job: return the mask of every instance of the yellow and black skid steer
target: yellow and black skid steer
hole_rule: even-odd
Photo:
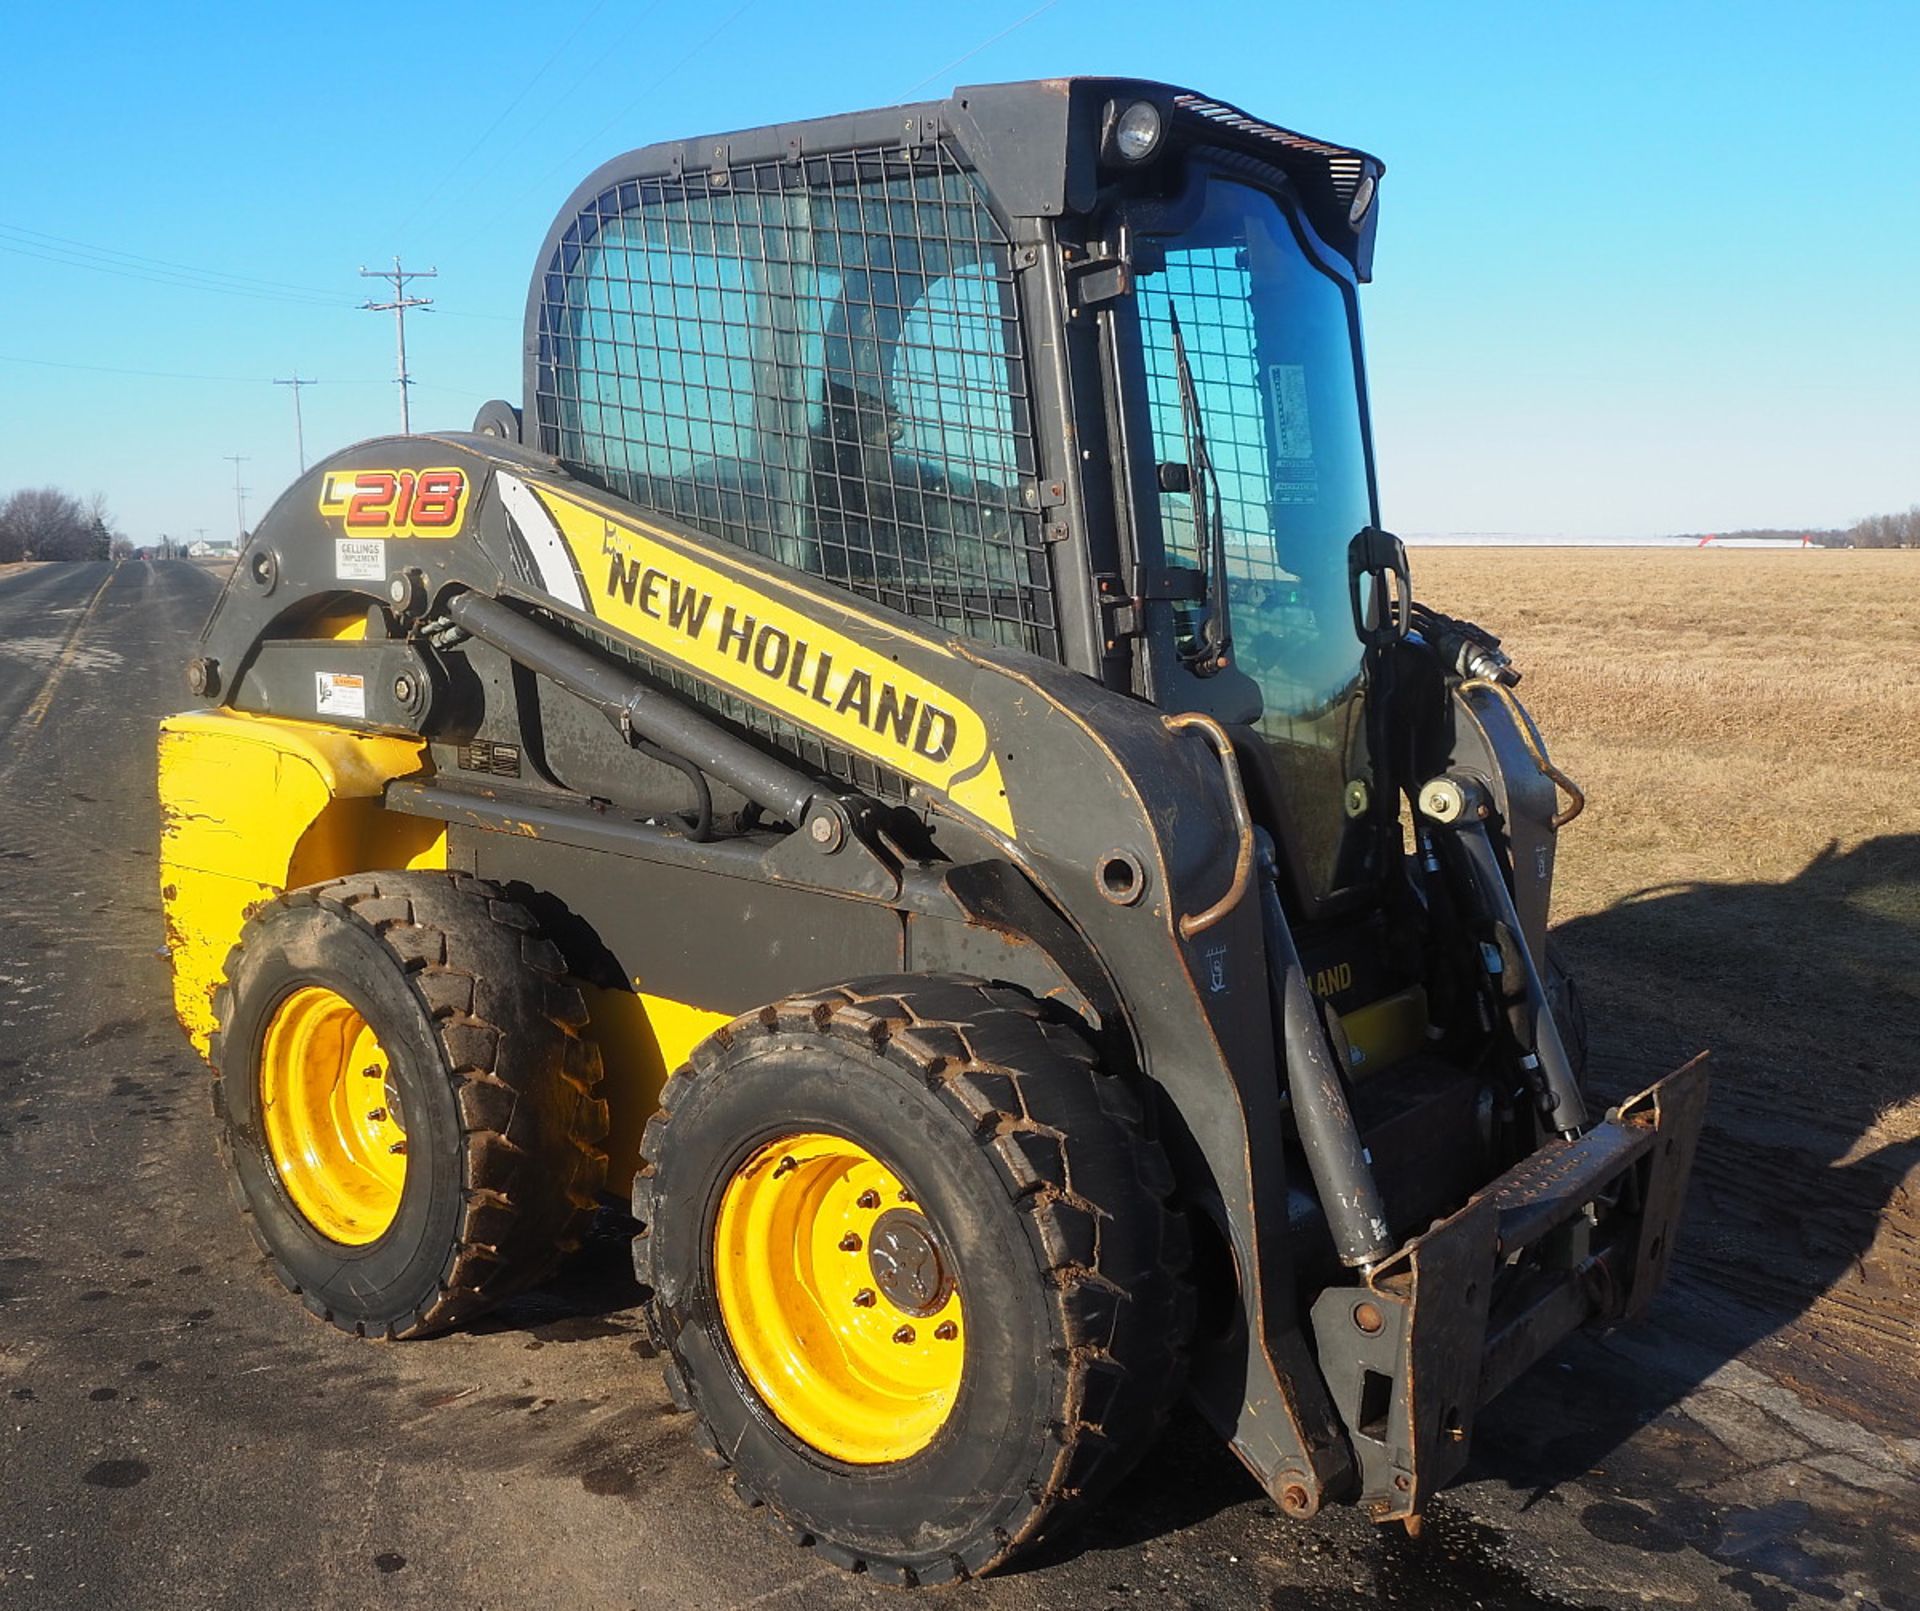
[[[1157,82],[1080,79],[963,89],[947,100],[653,146],[609,161],[569,198],[533,266],[520,405],[488,403],[470,431],[364,441],[301,476],[246,543],[187,670],[197,707],[162,726],[163,887],[180,1020],[214,1067],[221,1146],[246,1219],[278,1278],[339,1328],[395,1340],[461,1324],[546,1275],[606,1193],[631,1194],[637,1274],[673,1398],[742,1490],[832,1559],[906,1585],[986,1572],[1100,1500],[1185,1393],[1290,1517],[1339,1500],[1410,1525],[1467,1458],[1479,1409],[1572,1330],[1640,1314],[1667,1272],[1707,1086],[1693,1064],[1607,1113],[1588,1105],[1577,997],[1546,947],[1556,834],[1580,803],[1519,703],[1497,638],[1415,601],[1404,546],[1380,527],[1356,315],[1378,216],[1378,161]]]

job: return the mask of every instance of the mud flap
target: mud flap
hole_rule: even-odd
[[[1635,1318],[1644,1312],[1667,1272],[1708,1091],[1704,1058],[1697,1058],[1621,1106],[1581,1138],[1544,1146],[1374,1269],[1366,1285],[1323,1290],[1311,1310],[1316,1347],[1333,1400],[1348,1430],[1361,1474],[1360,1501],[1376,1521],[1416,1521],[1427,1499],[1465,1466],[1476,1412],[1575,1329]]]

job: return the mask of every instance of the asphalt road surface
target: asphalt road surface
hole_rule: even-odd
[[[230,1206],[211,1137],[206,1072],[171,1019],[155,879],[154,722],[185,701],[179,671],[218,582],[190,563],[44,566],[0,578],[0,1605],[107,1607],[271,1606],[898,1607],[914,1602],[818,1562],[741,1504],[690,1446],[641,1339],[624,1245],[611,1229],[549,1286],[467,1332],[400,1346],[358,1342],[319,1324],[270,1282]],[[1640,1331],[1572,1342],[1479,1421],[1475,1462],[1416,1541],[1340,1511],[1305,1525],[1285,1521],[1198,1424],[1183,1418],[1096,1519],[1008,1576],[922,1596],[934,1606],[1203,1608],[1721,1606],[1777,1611],[1805,1603],[1920,1611],[1920,1437],[1907,1417],[1809,1389],[1780,1336],[1714,1321],[1696,1264]]]

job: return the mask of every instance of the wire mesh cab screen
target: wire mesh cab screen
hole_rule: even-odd
[[[740,166],[724,174],[634,179],[608,187],[573,219],[544,275],[535,406],[540,448],[634,503],[948,629],[1057,658],[1056,624],[1044,544],[1022,494],[1037,472],[1009,243],[952,155],[936,145],[916,153],[875,149]]]

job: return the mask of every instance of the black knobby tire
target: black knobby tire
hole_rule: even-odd
[[[604,1182],[607,1120],[598,1047],[580,1034],[588,1014],[557,948],[497,885],[464,874],[378,871],[292,891],[252,916],[227,960],[211,1051],[220,1146],[237,1202],[277,1278],[326,1321],[359,1335],[407,1339],[466,1322],[542,1278],[578,1241]],[[354,1247],[327,1238],[296,1208],[272,1162],[263,1132],[259,1067],[267,1024],[293,993],[314,984],[346,997],[381,1041],[406,1122],[406,1175],[392,1223],[375,1241]]]
[[[698,1417],[698,1439],[750,1502],[770,1505],[796,1539],[849,1568],[906,1586],[950,1581],[989,1570],[1091,1506],[1144,1453],[1183,1386],[1193,1311],[1185,1221],[1167,1206],[1173,1175],[1128,1086],[1100,1070],[1082,1033],[1023,993],[955,976],[868,979],[783,1001],[717,1031],[670,1080],[645,1135],[634,1193],[636,1269],[675,1403]],[[885,1464],[847,1465],[798,1440],[753,1392],[733,1355],[714,1293],[712,1246],[719,1201],[736,1168],[772,1141],[817,1130],[844,1136],[869,1150],[904,1180],[954,1252],[967,1327],[964,1374],[950,1415],[925,1451]]]

